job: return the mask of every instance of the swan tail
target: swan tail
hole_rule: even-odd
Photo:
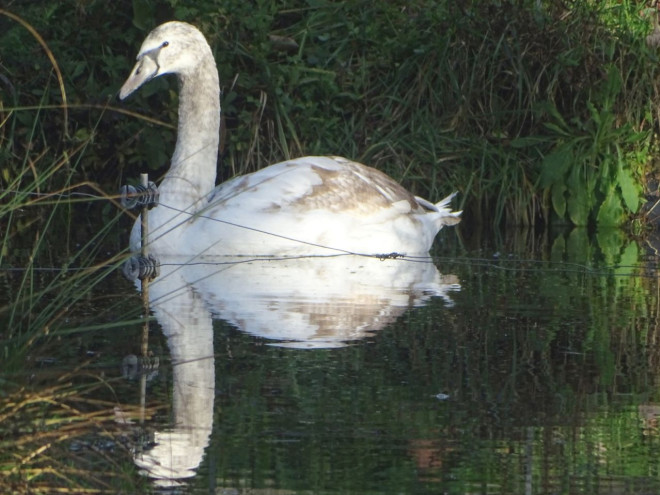
[[[437,220],[441,227],[445,225],[449,226],[457,224],[461,221],[460,215],[462,214],[462,211],[452,211],[449,206],[451,201],[458,193],[454,192],[437,203],[432,203],[420,197],[416,197],[416,199],[420,205],[432,213],[437,213]]]

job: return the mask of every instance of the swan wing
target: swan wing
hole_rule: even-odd
[[[411,193],[380,171],[340,157],[317,157],[311,156],[283,162],[273,165],[254,173],[235,178],[217,187],[210,195],[208,205],[211,210],[236,207],[275,213],[321,210],[334,213],[350,213],[360,216],[369,216],[381,210],[394,207],[399,213],[408,212],[421,212],[425,209]]]

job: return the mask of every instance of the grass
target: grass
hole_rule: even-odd
[[[3,235],[0,241],[0,265],[11,273],[12,298],[0,305],[0,314],[6,317],[5,339],[11,340],[34,328],[41,328],[46,334],[63,315],[62,310],[82,299],[120,265],[126,255],[125,248],[120,248],[115,237],[122,212],[117,208],[113,213],[103,206],[117,201],[92,182],[74,182],[80,167],[80,161],[91,141],[89,139],[53,156],[46,149],[34,160],[27,156],[22,167],[1,195],[0,212]],[[37,113],[31,143],[38,143],[37,134],[41,116]],[[105,220],[100,226],[89,218],[97,215]],[[44,268],[51,273],[46,279],[40,276]],[[50,164],[42,163],[49,159],[53,160]],[[118,254],[106,256],[109,251]]]
[[[205,32],[216,55],[222,79],[224,121],[220,179],[255,170],[282,159],[307,154],[341,154],[371,164],[394,176],[417,194],[436,200],[457,189],[467,223],[485,225],[627,225],[633,220],[643,223],[644,183],[653,170],[654,133],[658,116],[657,49],[645,45],[655,16],[632,2],[585,2],[567,8],[560,1],[515,1],[461,3],[424,0],[413,2],[262,2],[252,6],[236,0],[197,2],[194,6],[178,0],[148,3],[135,0],[133,17],[97,2],[68,1],[67,6],[45,8],[42,4],[17,8],[38,25],[32,30],[53,53],[38,64],[58,59],[61,76],[55,81],[35,80],[62,95],[39,101],[28,90],[16,90],[20,102],[45,105],[66,94],[68,103],[91,102],[87,112],[69,112],[70,135],[89,136],[84,113],[98,123],[94,148],[86,152],[87,175],[114,190],[126,175],[135,176],[139,167],[158,175],[167,163],[175,135],[171,128],[126,118],[113,111],[99,118],[92,108],[100,100],[111,101],[130,68],[132,56],[148,30],[166,17],[194,22]],[[132,102],[158,121],[174,122],[176,106],[175,81],[161,78]],[[27,31],[16,22],[1,39],[8,49],[13,85],[34,71],[24,61]],[[79,11],[83,25],[74,19],[57,24],[69,11]],[[47,129],[65,126],[66,115],[59,115]],[[79,41],[83,35],[90,50],[83,51]]]
[[[362,160],[393,175],[418,194],[438,199],[453,189],[460,190],[467,221],[484,225],[531,225],[561,223],[580,225],[623,225],[640,213],[645,176],[651,171],[655,109],[657,54],[644,43],[650,24],[631,2],[585,3],[567,10],[558,2],[544,2],[540,11],[534,2],[469,3],[431,2],[373,4],[356,1],[340,3],[319,3],[304,9],[291,8],[257,17],[258,31],[253,33],[239,21],[242,7],[227,3],[227,24],[201,22],[216,49],[219,66],[226,82],[238,73],[237,85],[224,95],[229,141],[223,157],[232,174],[247,172],[292,155],[340,153]],[[281,53],[265,40],[269,32],[297,42],[295,53]],[[570,149],[570,158],[558,165],[554,157]],[[259,136],[256,145],[243,145]]]

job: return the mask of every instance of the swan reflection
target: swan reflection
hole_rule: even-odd
[[[213,350],[213,319],[222,319],[244,332],[269,340],[272,345],[309,349],[339,347],[367,336],[387,326],[409,308],[424,305],[431,297],[439,297],[451,305],[450,293],[461,289],[454,275],[441,275],[430,260],[382,259],[346,255],[346,256],[286,259],[204,258],[161,257],[160,276],[149,285],[149,299],[151,308],[167,339],[173,366],[173,428],[155,433],[155,447],[136,455],[135,463],[161,486],[176,485],[177,481],[194,476],[208,444],[213,425],[215,372]]]

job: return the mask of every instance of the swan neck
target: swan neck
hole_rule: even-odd
[[[178,130],[176,146],[168,176],[180,178],[197,188],[200,195],[205,195],[215,187],[217,156],[219,141],[220,109],[218,73],[210,49],[208,55],[195,72],[179,76],[179,88]]]

